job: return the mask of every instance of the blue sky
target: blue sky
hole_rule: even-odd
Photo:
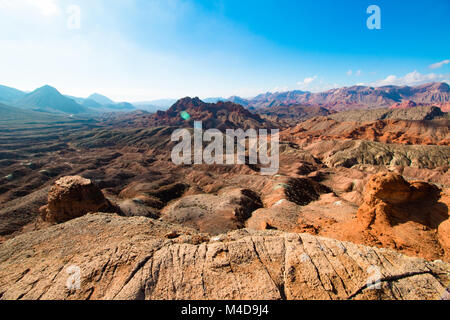
[[[343,1],[321,0],[310,1],[198,0],[0,0],[0,60],[2,64],[0,83],[24,90],[31,90],[44,84],[50,84],[66,94],[86,96],[94,92],[105,94],[116,100],[138,101],[189,96],[209,97],[238,95],[247,97],[268,91],[302,90],[317,91],[358,84],[372,85],[403,84],[413,85],[433,81],[450,81],[450,0],[411,1],[397,0],[349,0]],[[381,30],[369,30],[366,25],[368,6],[377,4],[381,11]],[[80,8],[80,28],[69,27],[74,15],[73,4]]]

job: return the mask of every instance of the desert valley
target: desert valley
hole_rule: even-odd
[[[450,263],[450,88],[446,82],[434,82],[416,86],[346,87],[317,93],[296,91],[263,94],[246,99],[237,96],[205,102],[198,98],[181,98],[168,108],[118,103],[96,93],[87,99],[66,96],[48,85],[28,93],[0,86],[0,299],[348,299],[448,299]],[[171,152],[176,144],[170,137],[176,129],[194,130],[194,121],[202,121],[204,129],[257,129],[279,130],[279,171],[272,175],[261,175],[259,163],[174,165]],[[79,288],[67,288],[68,267],[75,267],[81,275]]]

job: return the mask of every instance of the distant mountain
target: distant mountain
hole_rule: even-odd
[[[96,93],[93,94],[86,98],[94,101],[101,105],[113,105],[116,103],[107,97],[103,95]]]
[[[270,119],[274,121],[284,121],[289,124],[296,124],[297,122],[306,120],[314,117],[321,116],[328,116],[334,112],[319,106],[287,105],[278,106],[259,108],[255,110],[256,113],[266,118]]]
[[[152,107],[161,108],[161,110],[166,110],[172,106],[177,100],[175,99],[159,99],[155,100],[145,101],[137,102],[133,102],[133,106],[134,105],[137,107],[147,107],[151,106]]]
[[[40,111],[49,112],[61,112],[69,114],[74,114],[87,113],[88,109],[75,102],[74,100],[62,95],[58,90],[50,86],[46,85],[24,96],[20,99],[14,103],[14,106]]]
[[[249,128],[265,128],[270,129],[279,127],[267,119],[262,119],[259,115],[252,113],[241,105],[230,102],[207,103],[199,99],[198,97],[194,98],[187,97],[179,100],[166,111],[159,111],[154,114],[140,114],[135,116],[135,112],[131,115],[127,114],[122,117],[123,121],[116,121],[115,123],[121,125],[134,127],[138,126],[149,127],[160,127],[164,126],[179,127],[186,127],[193,128],[193,121],[202,121],[204,129],[214,128],[220,130],[241,128],[245,130]]]
[[[227,99],[227,101],[228,101],[245,106],[248,106],[249,102],[249,100],[236,96],[233,96]]]
[[[26,93],[16,89],[9,87],[0,85],[0,102],[7,103],[11,103],[18,100],[24,96],[26,95]]]
[[[216,103],[220,101],[227,101],[227,99],[220,97],[209,97],[211,98],[206,98],[201,100],[207,103]]]
[[[73,96],[69,95],[63,95],[66,96],[66,97],[71,99],[73,100],[77,103],[81,105],[83,105],[85,99],[83,98]]]
[[[77,102],[88,108],[97,109],[102,108],[103,106],[103,105],[92,99],[86,98],[88,99],[76,99],[80,102]]]
[[[391,109],[409,109],[417,107],[417,105],[414,101],[408,100],[406,100],[400,103],[398,102],[394,104],[389,108]]]
[[[348,121],[363,122],[392,119],[393,120],[420,120],[418,121],[428,120],[445,119],[450,120],[450,114],[442,111],[439,107],[431,106],[417,106],[410,108],[392,108],[370,109],[351,110],[335,113],[327,117],[342,122]]]
[[[107,109],[125,111],[129,111],[137,109],[135,107],[135,106],[129,103],[125,102],[120,102],[122,103],[117,103],[105,105],[103,107]]]
[[[257,108],[262,107],[270,107],[278,105],[301,104],[302,97],[311,93],[307,92],[298,90],[294,91],[271,93],[270,92],[258,95],[249,101],[248,106]]]
[[[0,86],[0,103],[10,106],[42,112],[55,113],[78,114],[82,113],[87,114],[95,114],[113,112],[129,112],[137,109],[135,106],[127,102],[123,102],[117,103],[105,96],[95,93],[86,98],[77,97],[68,95],[63,95],[56,89],[47,85],[37,89],[30,93],[23,92],[19,90],[5,86]]]
[[[136,108],[143,111],[151,113],[154,113],[158,111],[165,111],[170,107],[161,107],[153,105],[147,104],[138,104],[140,105],[135,105]]]
[[[134,102],[133,104],[137,109],[152,113],[154,113],[158,111],[165,111],[169,109],[177,100],[175,99],[159,99],[157,100]]]
[[[125,102],[117,103],[106,97],[99,94],[94,94],[86,98],[82,98],[66,96],[74,100],[79,104],[89,109],[90,112],[95,113],[107,113],[117,111],[122,111],[126,112],[129,111],[136,110],[135,106],[129,103]]]
[[[379,87],[357,86],[339,88],[317,93],[298,91],[293,91],[277,93],[265,93],[248,100],[247,106],[250,108],[259,108],[293,104],[302,105],[310,105],[321,106],[331,110],[363,109],[386,108],[409,99],[417,104],[424,104],[442,106],[450,103],[450,86],[446,83],[429,83],[417,86],[387,86]],[[233,97],[234,102],[241,98]]]

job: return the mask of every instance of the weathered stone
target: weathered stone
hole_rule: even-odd
[[[0,245],[0,299],[214,299],[439,299],[449,283],[448,273],[450,266],[441,261],[430,262],[417,258],[410,258],[390,250],[373,248],[304,234],[292,234],[275,231],[254,231],[243,229],[212,239],[210,243],[204,236],[199,242],[199,235],[193,230],[141,217],[126,218],[115,215],[98,213],[86,216],[39,231],[23,234]],[[74,276],[67,273],[80,270],[80,289],[67,290],[66,283]],[[368,286],[375,273],[379,275],[379,289]],[[165,237],[170,231],[180,234],[178,238],[170,240]]]
[[[117,210],[104,196],[102,192],[91,180],[83,178],[79,176],[67,176],[56,181],[50,189],[48,197],[48,204],[40,209],[43,220],[54,223],[61,223],[84,215],[88,213],[101,211],[106,212],[116,212]]]

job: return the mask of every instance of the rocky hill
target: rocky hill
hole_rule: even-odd
[[[124,115],[123,120],[118,119],[114,120],[115,125],[130,127],[150,126],[155,127],[167,126],[176,127],[193,127],[193,121],[203,121],[203,129],[213,128],[221,130],[230,129],[241,128],[245,130],[249,128],[264,128],[271,129],[279,126],[269,120],[263,119],[258,115],[251,112],[238,104],[220,101],[216,103],[208,103],[204,102],[198,98],[191,98],[187,97],[179,100],[166,111],[159,111],[154,114],[149,115],[137,116]]]
[[[408,100],[402,101],[404,102],[398,103],[398,102],[394,104],[389,108],[391,109],[409,109],[417,107],[417,105],[414,101]]]
[[[281,105],[279,106],[267,107],[256,109],[254,112],[264,117],[273,121],[279,122],[283,122],[289,125],[295,124],[302,121],[315,117],[322,116],[327,116],[333,113],[327,109],[319,106],[288,105]]]
[[[417,106],[412,108],[397,108],[391,109],[385,108],[366,110],[352,110],[344,111],[328,115],[328,117],[341,122],[349,121],[358,122],[364,122],[380,120],[386,120],[390,119],[395,120],[429,120],[446,119],[450,120],[450,114],[447,112],[443,112],[442,109],[434,106]]]
[[[355,140],[345,140],[341,139],[333,140],[324,140],[320,139],[309,143],[301,144],[303,149],[330,167],[345,167],[349,168],[360,165],[369,165],[387,167],[394,166],[418,168],[436,169],[440,167],[446,168],[446,173],[450,163],[450,146],[420,145],[387,144],[373,141]],[[447,173],[444,180],[450,178],[450,175]]]
[[[260,95],[246,101],[247,106],[252,108],[271,107],[279,105],[298,104],[320,106],[333,110],[387,108],[404,100],[410,100],[418,104],[445,106],[450,102],[450,86],[446,83],[429,83],[413,87],[407,86],[389,86],[377,87],[359,86],[345,87],[318,93],[295,91],[276,93],[268,93]]]
[[[450,120],[419,121],[397,120],[381,120],[370,122],[356,122],[345,121],[341,122],[325,117],[318,117],[301,123],[294,127],[281,133],[288,140],[303,141],[326,140],[366,140],[387,143],[425,145],[441,145],[446,146],[450,145]]]

